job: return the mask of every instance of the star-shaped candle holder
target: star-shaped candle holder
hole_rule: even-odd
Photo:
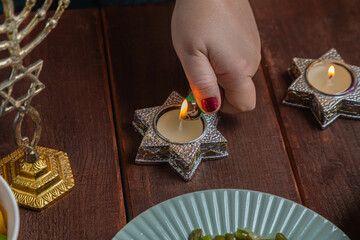
[[[162,135],[157,128],[157,124],[160,117],[167,112],[176,109],[180,109],[181,104],[184,99],[181,95],[174,91],[170,95],[162,106],[158,106],[150,108],[136,110],[135,113],[133,124],[136,129],[143,137],[140,147],[139,147],[135,162],[138,164],[155,164],[168,163],[185,181],[189,181],[192,177],[201,160],[209,160],[222,158],[228,156],[227,149],[227,141],[217,129],[218,116],[215,114],[210,115],[202,114],[200,119],[203,125],[202,132],[200,136],[192,141],[179,143],[173,142]]]
[[[289,89],[283,103],[289,105],[298,107],[309,108],[313,113],[323,130],[326,127],[340,116],[355,119],[360,119],[360,90],[358,84],[358,79],[360,79],[360,67],[347,65],[335,49],[331,49],[318,59],[312,59],[294,58],[292,66],[289,69],[289,74],[294,80]]]

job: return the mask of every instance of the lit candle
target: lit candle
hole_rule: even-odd
[[[330,60],[328,61],[321,60],[310,65],[306,73],[307,80],[311,86],[321,92],[326,94],[335,95],[340,94],[347,90],[352,84],[352,76],[346,65],[339,62],[334,62]]]
[[[186,99],[185,99],[182,104],[181,107],[179,115],[179,119],[181,120],[185,120],[187,117],[188,103]]]
[[[186,116],[187,105],[184,104],[185,100],[182,105],[181,112],[179,108],[173,109],[166,111],[161,115],[159,117],[156,124],[156,128],[159,134],[166,139],[171,142],[178,143],[187,143],[195,140],[201,136],[204,130],[204,126],[203,122],[201,118],[192,120],[183,120]]]

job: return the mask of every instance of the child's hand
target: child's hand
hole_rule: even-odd
[[[198,104],[205,113],[212,113],[218,111],[221,106],[222,111],[228,113],[234,113],[252,110],[255,106],[256,100],[255,88],[252,79],[258,67],[260,60],[260,39],[250,5],[247,0],[177,0],[172,18],[172,36],[174,47],[183,67]]]

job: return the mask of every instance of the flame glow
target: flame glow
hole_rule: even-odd
[[[187,118],[188,103],[186,99],[185,99],[182,104],[179,116],[179,119],[183,120]]]
[[[334,65],[331,65],[328,70],[328,72],[329,78],[333,77],[335,74],[335,70]]]

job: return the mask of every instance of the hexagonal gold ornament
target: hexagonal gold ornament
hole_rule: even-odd
[[[72,172],[70,166],[69,159],[66,153],[52,149],[36,146],[39,156],[39,160],[34,163],[27,163],[24,159],[24,153],[22,150],[18,149],[0,160],[0,173],[9,184],[19,205],[36,210],[41,210],[51,205],[54,201],[68,193],[74,186],[74,181]]]

